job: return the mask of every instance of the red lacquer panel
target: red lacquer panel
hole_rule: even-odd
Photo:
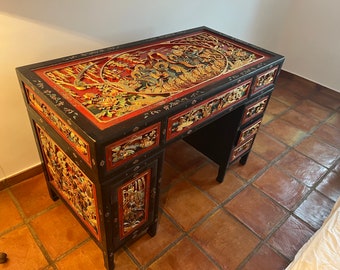
[[[125,183],[118,188],[119,222],[120,238],[123,239],[148,221],[149,204],[150,192],[150,188],[151,170],[147,170],[139,175],[133,179]]]
[[[206,31],[202,31],[138,46],[128,49],[124,49],[75,61],[70,61],[65,63],[36,70],[36,73],[57,91],[100,129],[104,129],[129,118],[146,112],[196,90],[214,81],[220,80],[234,73],[254,64],[267,59],[266,55],[251,50],[235,42],[217,34]]]

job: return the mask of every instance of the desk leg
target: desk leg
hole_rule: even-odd
[[[222,183],[224,180],[225,175],[227,168],[227,166],[221,166],[220,164],[219,168],[218,173],[216,180],[217,182]]]
[[[113,270],[115,268],[114,259],[114,253],[110,251],[106,252],[103,252],[104,264],[105,268],[108,270]]]
[[[247,154],[241,157],[239,162],[241,165],[245,165],[249,156],[249,151]]]

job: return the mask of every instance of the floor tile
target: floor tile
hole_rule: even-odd
[[[287,220],[273,235],[269,240],[269,244],[273,247],[278,251],[289,259],[292,260],[297,252],[310,238],[314,232],[299,220],[292,216],[290,216]]]
[[[186,181],[183,181],[178,183],[171,187],[169,191],[162,196],[165,196],[163,208],[170,216],[174,218],[177,223],[186,231],[190,230],[195,224],[217,205],[205,195],[195,187]]]
[[[277,163],[278,167],[302,182],[307,186],[311,187],[326,174],[328,168],[326,168],[307,157],[294,150],[291,150],[281,159]]]
[[[54,201],[50,197],[46,186],[45,179],[43,174],[40,174],[16,185],[11,187],[11,191],[18,201],[26,216],[29,217],[36,214],[54,204]],[[31,199],[34,198],[34,200]]]
[[[337,173],[340,173],[340,161],[336,163],[332,170]]]
[[[175,142],[170,145],[166,149],[165,156],[165,160],[184,174],[189,171],[194,169],[206,162],[206,157],[188,144],[182,140]]]
[[[313,95],[308,98],[312,100],[312,101],[321,105],[325,107],[327,107],[331,109],[336,110],[340,108],[340,96],[339,94],[337,98],[336,96],[331,94],[330,91],[318,91]]]
[[[327,124],[322,124],[314,133],[314,135],[318,137],[323,141],[339,149],[340,149],[340,129]]]
[[[24,222],[20,214],[7,190],[2,190],[0,193],[0,235],[3,231],[8,230],[12,227]]]
[[[267,161],[266,161],[252,152],[250,152],[247,162],[244,166],[238,162],[236,162],[229,168],[235,172],[245,180],[248,181],[258,174],[268,165]]]
[[[289,106],[293,106],[299,103],[301,99],[302,98],[295,93],[288,90],[287,91],[287,87],[283,86],[279,87],[276,87],[274,91],[272,96],[277,99],[281,101],[283,103]]]
[[[335,203],[323,195],[317,192],[313,191],[301,205],[296,209],[294,213],[300,218],[311,226],[315,230],[319,229],[322,225],[325,219],[329,214],[334,204]]]
[[[174,270],[172,269],[181,270],[197,270],[199,269],[204,270],[209,269],[213,270],[214,269],[219,269],[193,244],[188,238],[184,238],[183,240],[178,243],[172,248],[163,256],[149,267],[148,266],[148,270]]]
[[[223,268],[221,269],[236,269],[239,264],[244,260],[259,243],[260,241],[253,233],[233,217],[220,210],[219,210],[196,229],[192,234],[193,239]]]
[[[327,144],[314,136],[310,136],[310,137],[303,140],[300,144],[295,147],[295,149],[301,152],[305,155],[311,158],[322,165],[328,168],[329,168],[336,162],[339,157],[340,159],[340,149],[337,149]]]
[[[262,130],[281,141],[291,146],[295,145],[298,142],[304,137],[307,136],[305,132],[280,119],[276,119],[267,125],[264,126]]]
[[[61,260],[56,264],[57,268],[61,270],[87,269],[96,270],[105,270],[104,262],[102,252],[96,245],[93,241],[89,241],[83,245],[79,248],[69,254]]]
[[[338,102],[337,103],[338,109],[340,105],[340,94],[339,90],[337,91],[335,91],[324,86],[318,85],[319,91],[321,94],[329,96],[334,99],[334,100]]]
[[[277,140],[276,140],[260,130],[256,137],[255,141],[253,145],[252,150],[253,151],[267,161],[271,161],[275,159],[281,155],[287,148],[287,146]]]
[[[177,181],[182,177],[181,172],[172,166],[167,162],[164,162],[162,173],[162,176],[161,189],[167,189],[170,184],[174,184]]]
[[[265,113],[273,116],[274,117],[275,117],[281,114],[289,108],[289,106],[283,103],[279,100],[274,98],[271,98],[266,109],[266,111]]]
[[[131,253],[141,265],[145,265],[148,263],[171,244],[181,237],[182,233],[163,215],[160,215],[157,233],[153,238],[147,234],[143,235],[140,239],[128,246]]]
[[[8,261],[4,264],[0,264],[0,269],[13,269],[24,270],[41,269],[48,266],[48,263],[46,259],[36,243],[29,230],[26,226],[22,226],[0,237],[0,245],[1,251],[6,253],[8,257]]]
[[[74,218],[68,209],[64,205],[60,205],[55,208],[50,210],[42,215],[37,217],[30,222],[37,235],[40,240],[48,252],[50,256],[54,259],[61,255],[65,252],[69,250],[76,245],[80,243],[89,237],[89,236],[81,226],[78,221]]]
[[[308,115],[301,113],[295,110],[289,110],[279,118],[287,122],[291,125],[303,131],[308,132],[309,132],[319,124],[319,122],[316,118],[308,117]]]
[[[229,170],[228,169],[225,175],[224,180],[222,183],[217,182],[216,179],[218,168],[217,166],[211,163],[207,163],[206,165],[197,170],[194,174],[190,176],[189,180],[202,190],[208,193],[215,200],[219,203],[221,203],[228,199],[230,196],[242,187],[244,183]]]
[[[327,120],[327,123],[339,129],[340,129],[340,112],[338,112],[334,114]]]
[[[301,201],[308,191],[308,188],[283,172],[275,167],[272,167],[268,170],[254,182],[254,186],[259,188],[268,195],[275,200],[280,204],[290,210],[294,209],[297,204]]]
[[[319,191],[334,201],[336,201],[340,196],[340,172],[331,171],[327,176],[325,176],[321,183],[318,185],[317,190]]]
[[[262,194],[254,188],[250,186],[245,189],[229,202],[225,205],[225,209],[226,209],[230,212],[253,231],[263,239],[267,238],[266,237],[279,222],[289,213],[282,208],[272,202],[269,198]]]
[[[302,77],[294,76],[288,84],[287,87],[288,90],[294,93],[295,93],[301,97],[307,98],[315,94],[317,91],[318,85],[313,82],[303,78]]]
[[[302,103],[296,106],[295,109],[296,110],[306,115],[311,116],[321,121],[322,120],[324,120],[330,116],[331,112],[331,110],[320,105],[310,100],[303,100]]]
[[[288,265],[290,261],[276,253],[273,249],[266,245],[263,245],[242,269],[243,270],[281,270],[285,269]]]

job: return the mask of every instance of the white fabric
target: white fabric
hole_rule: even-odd
[[[291,263],[285,270],[339,270],[340,268],[340,197],[332,209],[330,214],[325,221],[322,226],[311,238],[299,251],[296,255],[294,260]]]

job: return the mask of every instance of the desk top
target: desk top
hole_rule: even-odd
[[[164,36],[67,57],[18,68],[19,73],[23,73],[25,77],[30,79],[26,87],[41,91],[45,97],[57,107],[62,108],[65,114],[76,120],[80,118],[89,121],[99,130],[104,130],[138,116],[146,117],[144,113],[157,112],[157,109],[189,95],[200,89],[205,89],[202,93],[210,90],[212,85],[230,81],[253,71],[252,67],[266,66],[271,61],[278,60],[280,56],[235,39],[205,27],[201,27]]]

